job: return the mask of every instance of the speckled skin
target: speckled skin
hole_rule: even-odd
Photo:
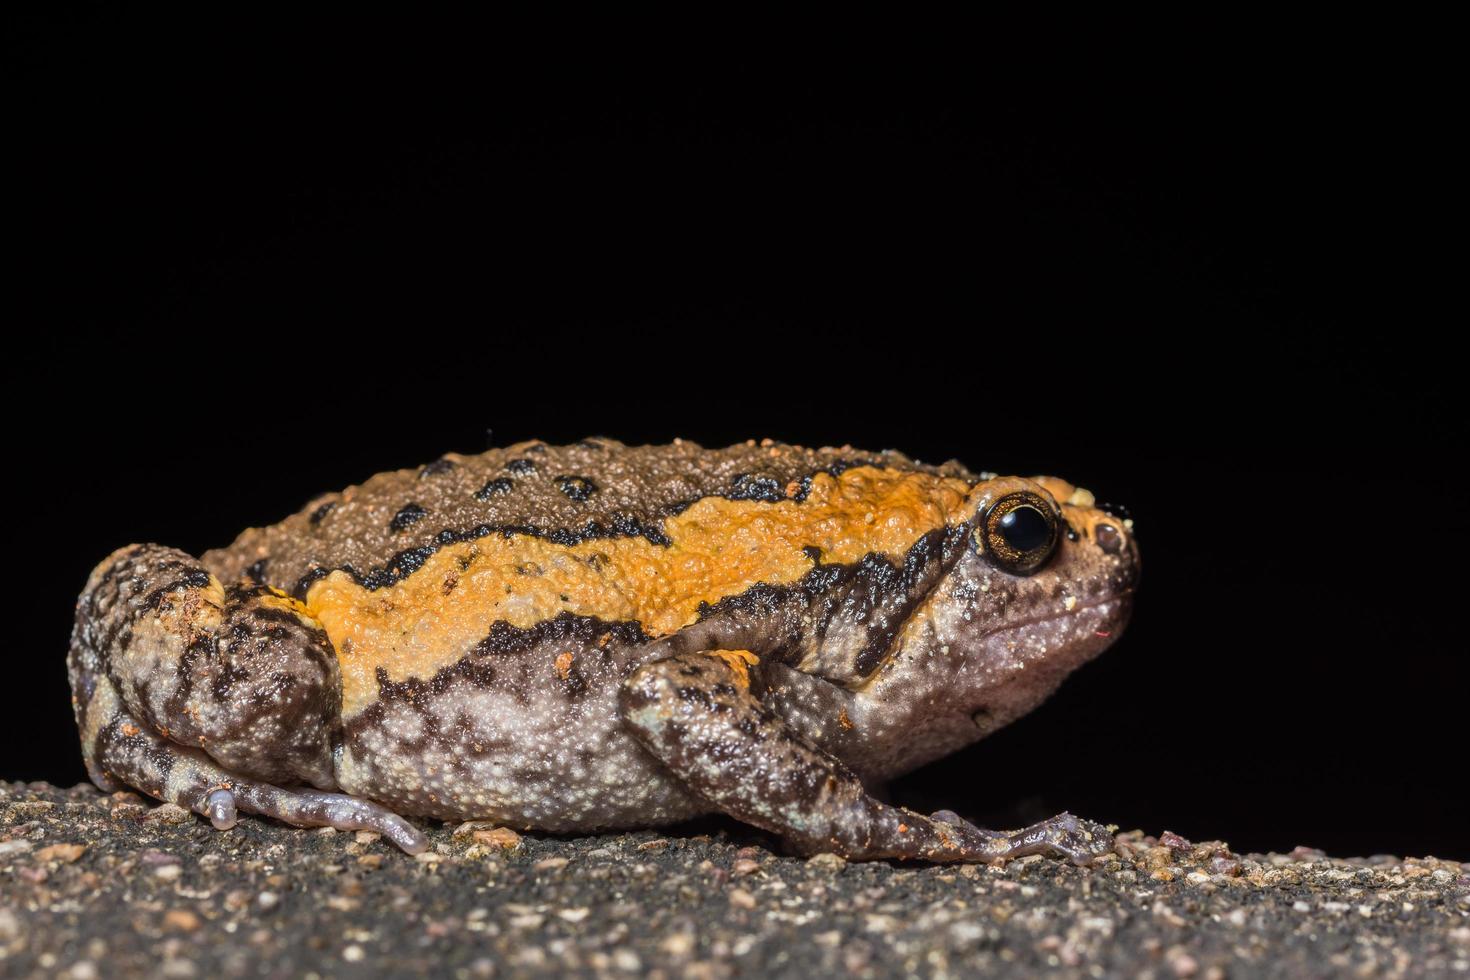
[[[869,793],[879,783],[974,741],[1033,708],[1072,670],[1114,641],[1128,618],[1138,565],[1130,528],[1065,481],[978,475],[955,463],[928,468],[899,454],[750,443],[713,451],[688,443],[643,448],[592,439],[566,448],[530,443],[378,476],[199,558],[151,544],[116,551],[95,570],[79,600],[69,663],[83,753],[93,780],[105,788],[126,784],[192,809],[228,828],[242,809],[302,824],[379,829],[409,851],[423,847],[423,836],[400,815],[487,820],[564,832],[661,824],[717,810],[778,833],[798,848],[865,857],[985,860],[1042,852],[1085,861],[1112,846],[1101,827],[1064,815],[1012,835],[980,830],[945,812],[927,817],[881,803]],[[639,538],[665,553],[681,548],[679,516],[710,497],[730,501],[700,528],[744,551],[779,548],[768,528],[780,518],[788,547],[826,492],[912,474],[919,489],[897,514],[857,497],[844,504],[862,527],[907,522],[902,554],[828,547],[854,559],[829,563],[815,546],[800,577],[754,582],[704,603],[674,630],[574,610],[576,599],[521,626],[495,619],[464,649],[437,651],[421,671],[385,658],[367,702],[343,711],[343,667],[354,654],[325,629],[321,580],[336,569],[338,585],[400,616],[406,630],[465,611],[447,604],[459,572],[444,576],[442,609],[412,605],[393,589],[433,570],[437,553],[458,548],[468,576],[480,542],[544,542],[580,574],[616,559],[586,554],[586,542]],[[994,522],[1019,500],[1043,514],[1053,536],[1033,552],[1040,564],[1019,570]],[[506,571],[504,593],[550,582],[554,568]],[[677,598],[680,581],[659,585]]]

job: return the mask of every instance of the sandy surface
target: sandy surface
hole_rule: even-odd
[[[1303,850],[1288,856],[1236,856],[1220,845],[1126,834],[1119,851],[1086,870],[1035,857],[1007,865],[926,867],[783,857],[767,849],[774,841],[734,824],[579,838],[519,835],[487,825],[434,826],[431,853],[410,858],[370,834],[301,831],[253,819],[224,834],[177,807],[84,787],[0,784],[0,976],[93,977],[369,976],[430,971],[448,976],[593,975],[732,976],[1055,974],[1066,976],[1470,976],[1470,865],[1431,859],[1336,860]]]

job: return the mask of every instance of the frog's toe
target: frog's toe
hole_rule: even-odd
[[[1044,850],[1068,859],[1082,867],[1114,850],[1115,838],[1110,829],[1100,824],[1065,812],[1012,836],[1014,840],[1021,837],[1023,845],[1036,844],[1033,852]]]
[[[208,794],[203,803],[204,813],[217,830],[230,830],[237,824],[238,815],[233,792],[227,789],[216,789]]]
[[[966,851],[965,860],[1007,860],[1034,854],[1043,854],[1070,860],[1081,867],[1114,850],[1114,836],[1107,827],[1065,812],[1049,819],[1018,831],[1011,832],[993,831],[978,827],[952,811],[939,810],[929,816],[935,824],[951,828],[958,833],[957,840]]]

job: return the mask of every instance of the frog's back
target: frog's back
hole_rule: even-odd
[[[526,442],[471,456],[450,453],[422,467],[378,474],[362,484],[312,499],[302,510],[275,525],[247,530],[231,546],[206,553],[204,561],[223,582],[248,577],[303,598],[314,581],[334,570],[343,570],[371,591],[405,579],[445,546],[495,534],[533,536],[560,546],[598,539],[636,538],[665,545],[664,521],[706,498],[746,501],[802,500],[816,474],[839,475],[858,466],[972,480],[976,477],[955,461],[930,467],[895,451],[867,452],[849,446],[814,449],[762,440],[712,450],[684,440],[665,445],[628,446],[611,439],[595,438],[562,447]]]

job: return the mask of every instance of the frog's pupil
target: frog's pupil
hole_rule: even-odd
[[[1043,514],[1033,506],[1023,505],[1010,510],[999,519],[999,530],[1007,544],[1018,552],[1027,553],[1043,547],[1050,540],[1051,534],[1050,526]]]

